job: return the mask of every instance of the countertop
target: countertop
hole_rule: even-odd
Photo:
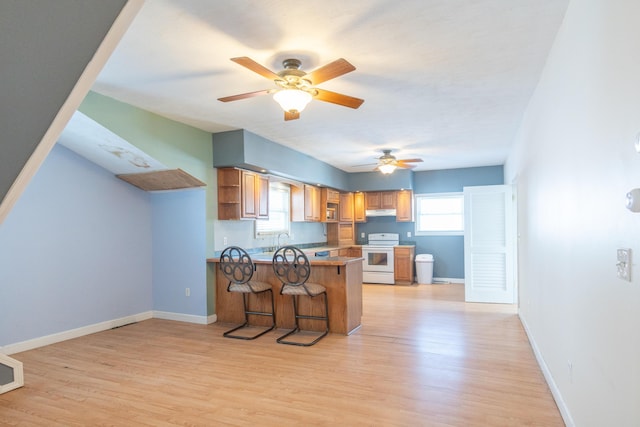
[[[317,257],[307,255],[308,258],[311,265],[324,266],[344,266],[351,263],[360,262],[364,259],[360,257]],[[251,258],[254,264],[272,264],[273,253],[266,253],[264,254],[251,254]],[[219,257],[214,258],[208,258],[207,263],[219,263]]]

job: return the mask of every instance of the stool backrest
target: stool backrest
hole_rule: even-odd
[[[230,246],[223,251],[220,257],[220,267],[224,275],[231,283],[240,284],[247,283],[252,278],[254,271],[254,265],[248,253],[242,248],[234,246]]]
[[[273,257],[272,264],[274,272],[281,282],[286,285],[302,285],[308,280],[310,273],[310,264],[306,255],[298,248],[294,246],[284,246],[277,250]]]

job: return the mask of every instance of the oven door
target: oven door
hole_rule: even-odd
[[[364,260],[363,267],[363,271],[368,272],[389,272],[393,273],[394,269],[394,252],[393,247],[362,247]]]

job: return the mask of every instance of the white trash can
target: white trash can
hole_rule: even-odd
[[[419,284],[431,284],[433,277],[433,266],[434,260],[433,255],[429,254],[418,254],[415,259],[416,264],[417,280]]]

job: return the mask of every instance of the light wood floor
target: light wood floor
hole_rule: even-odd
[[[217,426],[221,425],[246,426],[324,425],[343,426],[564,426],[549,390],[538,367],[513,306],[464,303],[462,284],[405,286],[364,285],[364,315],[362,328],[352,336],[329,335],[313,347],[305,348],[275,344],[275,337],[283,331],[271,332],[253,342],[221,338],[228,325],[199,325],[154,319],[13,355],[24,363],[25,386],[0,396],[0,425],[45,426]]]

